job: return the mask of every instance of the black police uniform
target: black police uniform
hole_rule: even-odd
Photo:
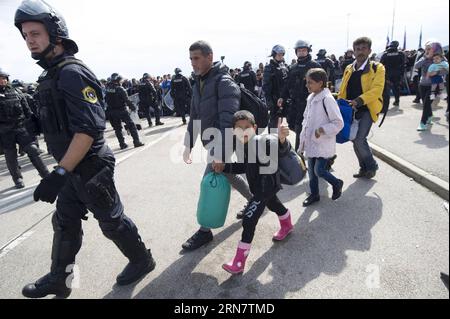
[[[81,133],[92,137],[93,143],[87,154],[72,173],[68,173],[67,180],[58,195],[55,214],[52,219],[54,231],[51,273],[36,283],[24,288],[24,294],[29,297],[40,297],[48,295],[47,286],[65,279],[67,275],[67,266],[75,263],[75,258],[81,247],[83,234],[81,221],[86,218],[89,209],[95,216],[104,235],[113,242],[132,263],[138,263],[151,257],[140,237],[136,226],[124,213],[124,209],[114,183],[114,175],[115,159],[113,153],[105,143],[104,135],[105,125],[101,86],[94,74],[71,55],[64,54],[54,59],[50,64],[42,62],[39,63],[45,70],[38,80],[40,115],[45,139],[51,147],[54,157],[59,163],[67,151],[75,133]],[[61,290],[62,297],[67,297],[71,291],[57,285],[53,289]]]
[[[24,125],[28,132],[33,138],[33,142],[35,143],[38,148],[39,153],[43,153],[43,151],[39,149],[39,144],[38,137],[41,133],[41,129],[39,121],[37,114],[38,114],[38,105],[35,98],[30,94],[28,93],[23,93],[24,98],[25,97],[31,111],[31,117],[26,120],[24,124]],[[19,152],[20,154],[20,149]]]
[[[150,127],[153,125],[151,115],[150,108],[152,107],[154,110],[156,120],[156,124],[158,125],[162,124],[160,120],[160,112],[157,101],[157,92],[155,88],[152,83],[147,81],[143,80],[139,87],[139,104],[140,110],[145,116],[147,120]]]
[[[124,122],[132,137],[135,147],[141,144],[136,126],[132,120],[127,109],[127,105],[132,111],[136,111],[136,108],[130,100],[126,91],[123,87],[116,83],[111,83],[106,89],[106,102],[108,106],[106,114],[114,130],[122,149],[127,147],[122,131],[122,122]]]
[[[284,62],[277,62],[276,60],[272,59],[268,65],[264,67],[263,85],[262,87],[265,95],[266,101],[270,111],[270,122],[269,127],[274,128],[278,128],[278,118],[287,116],[285,109],[279,108],[277,104],[279,99],[282,98],[282,93],[287,83],[288,76],[289,70],[287,66]]]
[[[406,58],[403,52],[399,52],[397,48],[389,48],[382,57],[380,62],[385,66],[386,70],[386,75],[387,83],[390,87],[385,91],[389,92],[391,88],[393,92],[395,97],[395,104],[398,104],[400,100],[400,92],[401,82],[404,75],[406,63]],[[389,106],[389,97],[386,102],[387,102]]]
[[[349,65],[353,64],[356,59],[354,57],[350,57],[344,56],[344,60],[341,63],[341,68],[342,74],[344,74],[346,69]]]
[[[39,173],[41,177],[45,177],[50,173],[40,157],[38,147],[34,142],[35,138],[27,130],[24,125],[27,120],[32,118],[33,115],[23,94],[18,92],[17,90],[8,85],[4,87],[0,87],[0,143],[2,144],[5,154],[6,163],[16,187],[21,188],[24,186],[22,181],[23,177],[18,164],[16,144],[18,144],[23,151],[28,154],[30,160]]]
[[[292,66],[289,71],[287,84],[284,90],[283,99],[286,101],[290,100],[288,104],[288,122],[290,129],[296,131],[296,140],[295,149],[298,149],[300,141],[300,134],[302,130],[303,116],[306,108],[309,92],[306,86],[306,75],[309,70],[313,68],[321,68],[321,65],[312,60],[311,54],[306,57],[298,59],[297,63]]]
[[[320,64],[323,69],[327,72],[328,77],[328,81],[332,83],[333,87],[335,84],[336,79],[335,72],[335,65],[333,61],[329,58],[326,57],[326,55],[318,55],[318,57],[316,60],[316,62]]]
[[[237,80],[238,84],[242,84],[248,90],[253,93],[257,94],[257,91],[256,93],[255,88],[257,85],[257,81],[256,74],[253,70],[249,69],[245,69],[238,75]]]
[[[181,74],[178,74],[173,77],[171,84],[171,96],[174,100],[174,104],[177,115],[182,117],[182,120],[185,125],[186,121],[186,113],[188,110],[192,95],[192,88],[188,79]]]

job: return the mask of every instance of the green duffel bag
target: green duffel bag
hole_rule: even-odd
[[[198,201],[197,218],[198,222],[202,227],[214,229],[220,228],[224,226],[229,206],[231,193],[231,187],[226,177],[222,174],[217,174],[213,172],[205,176],[201,184],[201,190],[199,202]]]

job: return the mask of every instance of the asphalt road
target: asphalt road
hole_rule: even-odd
[[[335,203],[330,200],[331,188],[321,183],[322,202],[305,210],[300,205],[307,195],[307,179],[298,187],[286,187],[280,194],[280,198],[293,213],[295,231],[285,243],[275,244],[270,240],[279,227],[275,214],[269,212],[260,220],[244,276],[232,277],[221,269],[221,265],[233,258],[242,227],[234,215],[244,206],[245,200],[233,190],[229,213],[225,227],[214,231],[216,239],[207,246],[193,253],[181,254],[181,244],[197,230],[196,207],[205,164],[200,162],[188,166],[181,162],[181,142],[185,127],[180,127],[179,119],[168,119],[165,127],[148,129],[141,133],[146,144],[145,148],[120,151],[111,131],[107,134],[109,143],[116,152],[119,164],[116,169],[116,183],[127,213],[135,222],[145,243],[151,248],[157,263],[157,268],[137,284],[129,287],[114,286],[116,276],[128,262],[117,248],[103,236],[96,221],[91,217],[83,223],[84,235],[83,246],[77,258],[78,274],[72,298],[303,298],[449,298],[449,291],[440,278],[440,272],[449,274],[449,226],[448,203],[383,162],[376,178],[370,181],[353,179],[352,174],[357,171],[357,162],[350,145],[339,146],[335,174],[345,181],[343,197]],[[4,168],[0,174],[0,298],[21,298],[21,288],[49,271],[52,236],[51,215],[55,206],[32,202],[33,185],[39,181],[37,173],[24,164],[27,189],[18,191],[9,188],[12,182]],[[197,146],[195,153],[198,160],[203,150]]]

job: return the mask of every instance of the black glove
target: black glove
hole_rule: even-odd
[[[66,183],[68,177],[67,174],[63,175],[58,174],[55,170],[53,172],[43,179],[41,181],[34,193],[34,199],[36,202],[41,201],[53,204],[55,202],[58,195],[60,191]]]

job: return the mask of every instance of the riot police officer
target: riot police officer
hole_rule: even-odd
[[[335,77],[335,65],[333,61],[329,58],[326,56],[327,52],[325,49],[320,49],[317,55],[317,57],[316,62],[320,64],[323,69],[327,72],[329,83],[330,81],[332,85],[334,88],[336,78]]]
[[[238,84],[242,85],[248,90],[253,93],[257,95],[256,87],[257,85],[257,81],[256,74],[252,69],[252,64],[248,61],[247,60],[244,64],[242,72],[237,76],[237,80]]]
[[[152,107],[154,110],[156,121],[156,126],[165,125],[160,120],[160,112],[159,107],[157,102],[158,98],[157,96],[157,92],[152,82],[150,75],[147,73],[145,73],[139,86],[139,105],[140,109],[144,114],[148,122],[150,128],[153,126],[150,109]]]
[[[38,81],[39,103],[41,120],[45,137],[51,148],[54,157],[59,164],[51,174],[44,178],[34,192],[34,200],[52,203],[58,198],[52,221],[54,231],[51,270],[48,274],[34,283],[24,287],[22,292],[24,296],[31,298],[40,298],[50,295],[66,298],[71,294],[72,271],[75,258],[81,247],[83,234],[81,222],[90,210],[94,214],[104,235],[113,242],[130,261],[124,270],[117,278],[117,284],[124,285],[131,284],[154,269],[155,263],[150,252],[143,243],[134,224],[124,213],[124,209],[114,184],[114,173],[115,159],[113,153],[105,143],[104,133],[105,127],[105,116],[100,83],[92,72],[79,60],[75,59],[74,54],[78,52],[78,46],[69,36],[66,24],[62,16],[42,0],[24,0],[16,11],[15,24],[22,34],[33,57],[44,70]]]
[[[126,90],[120,85],[123,79],[117,72],[111,75],[111,82],[106,89],[106,94],[105,99],[108,106],[106,114],[114,130],[122,150],[128,148],[128,146],[125,142],[125,139],[122,132],[122,122],[124,122],[132,137],[135,147],[140,147],[145,145],[140,141],[136,125],[131,119],[129,111],[127,109],[127,105],[132,111],[136,111],[136,108],[129,98]]]
[[[278,128],[278,121],[279,117],[286,117],[287,115],[285,109],[279,108],[277,104],[279,99],[282,97],[282,93],[287,83],[288,74],[289,70],[287,65],[285,63],[284,57],[286,52],[284,47],[280,45],[273,46],[270,63],[264,68],[263,85],[262,87],[265,95],[266,101],[270,111],[270,122],[269,127],[274,128]]]
[[[192,93],[192,88],[188,79],[182,75],[181,69],[177,68],[175,70],[175,75],[172,80],[171,85],[171,90],[170,92],[171,96],[174,100],[175,109],[178,116],[181,116],[184,125],[187,123],[186,118],[186,113],[191,99]]]
[[[288,76],[287,84],[285,87],[282,97],[279,101],[279,106],[288,107],[288,119],[289,127],[296,132],[296,142],[295,149],[299,149],[300,135],[302,130],[303,116],[306,108],[307,100],[309,93],[306,84],[306,75],[309,70],[313,68],[321,68],[321,65],[314,61],[313,60],[311,55],[312,47],[309,42],[302,40],[298,40],[295,46],[295,53],[298,58],[297,63],[291,67]]]
[[[342,73],[344,73],[348,65],[349,65],[353,64],[355,60],[353,48],[350,48],[345,52],[344,57],[344,58],[340,65]]]
[[[388,87],[385,91],[389,94],[391,88],[395,97],[394,106],[400,106],[400,92],[401,82],[405,72],[406,62],[406,58],[403,52],[398,51],[399,45],[399,41],[392,41],[387,49],[383,55],[380,62],[385,66],[387,83]],[[389,105],[390,96],[386,96],[384,99],[386,104],[383,108],[387,109]]]
[[[9,75],[0,69],[0,142],[4,150],[6,163],[13,180],[17,189],[21,189],[25,187],[18,162],[16,143],[27,154],[32,164],[37,170],[43,179],[50,173],[40,157],[38,148],[34,141],[34,137],[30,135],[24,125],[27,119],[31,119],[33,115],[23,94],[9,84]]]

